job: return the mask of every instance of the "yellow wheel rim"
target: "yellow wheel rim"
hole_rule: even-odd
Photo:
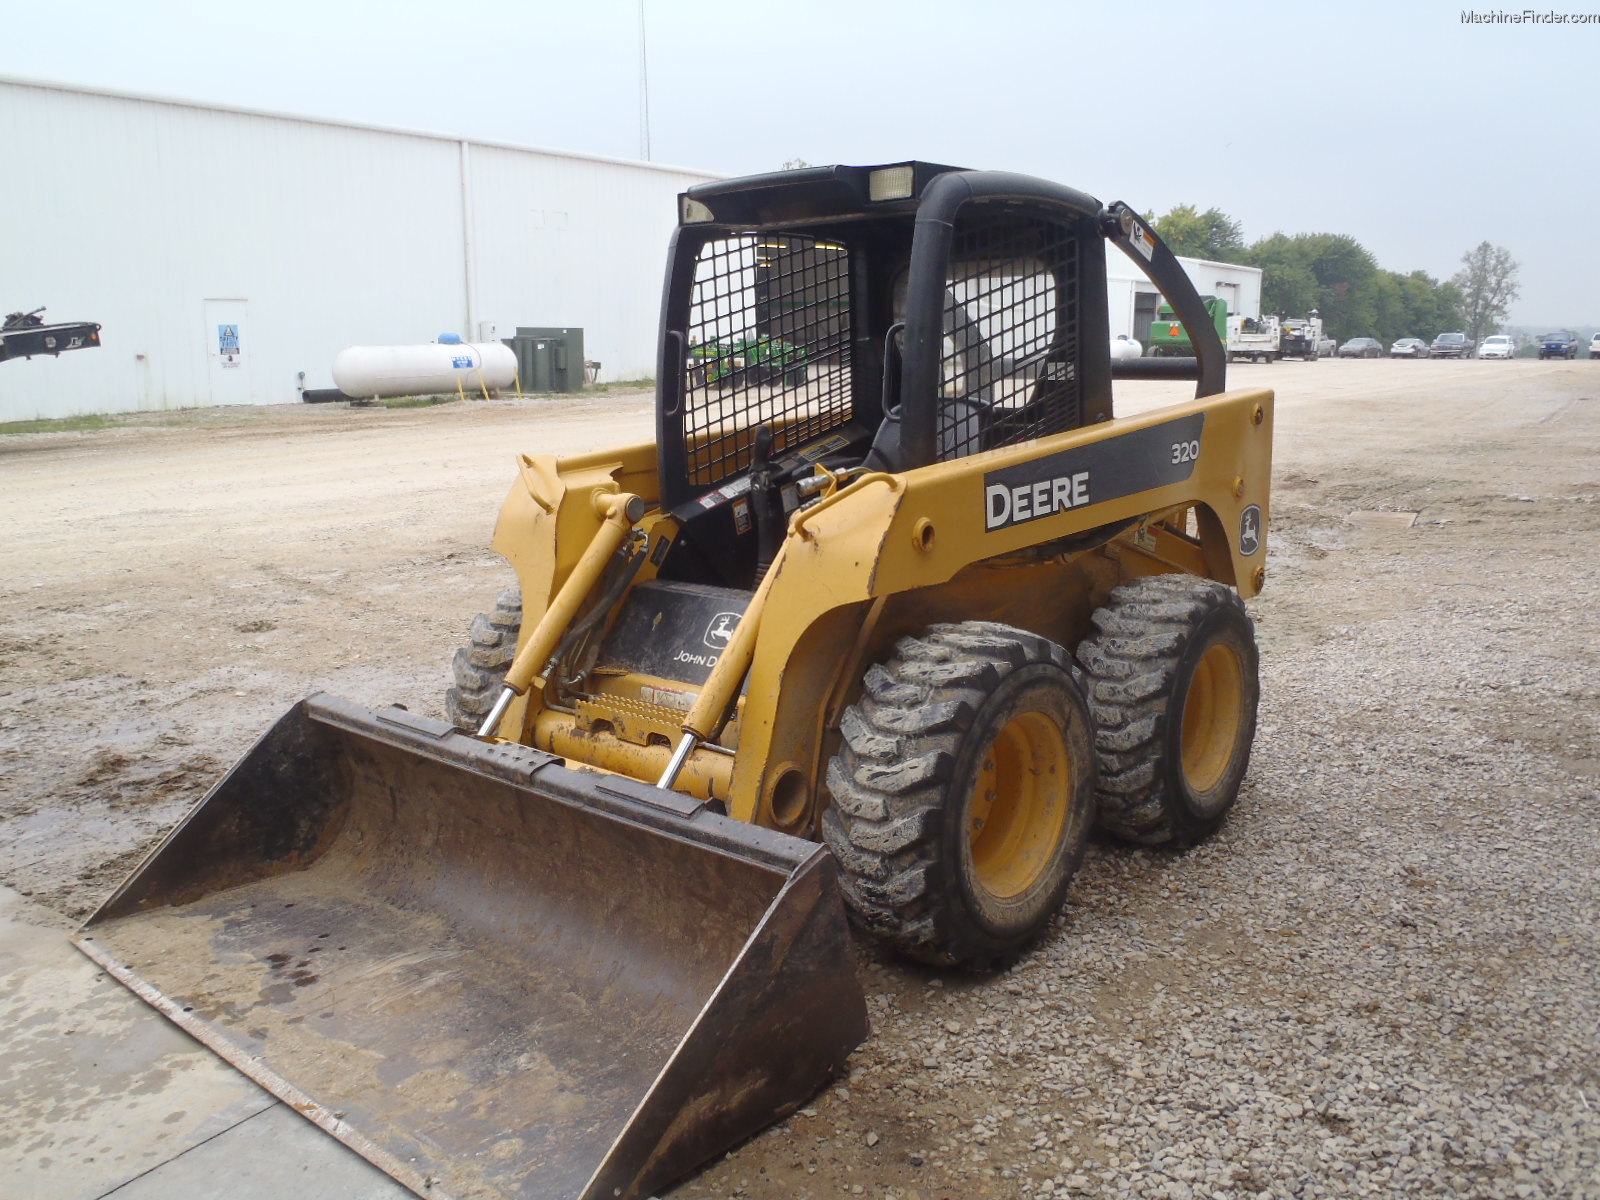
[[[1070,800],[1070,758],[1064,734],[1055,721],[1040,712],[1020,713],[999,731],[980,763],[972,794],[967,831],[971,861],[977,881],[995,898],[1008,899],[1023,894],[1049,872],[1067,819]]]
[[[1243,720],[1244,671],[1240,658],[1230,646],[1219,642],[1206,651],[1192,676],[1184,705],[1180,738],[1183,771],[1190,789],[1199,795],[1211,791],[1221,783],[1233,759]]]

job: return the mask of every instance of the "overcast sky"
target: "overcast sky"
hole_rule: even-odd
[[[1521,266],[1522,294],[1510,317],[1518,324],[1600,324],[1600,239],[1594,224],[1600,25],[1463,24],[1460,3],[1236,4],[1079,4],[1058,0],[807,0],[645,0],[651,158],[735,175],[778,168],[786,161],[871,163],[909,158],[1031,173],[1159,213],[1178,203],[1218,207],[1242,221],[1247,240],[1277,231],[1353,234],[1388,269],[1453,275],[1463,252],[1484,239],[1508,247]],[[387,0],[362,4],[339,0],[75,0],[70,4],[0,0],[0,73],[615,156],[641,158],[639,0]]]

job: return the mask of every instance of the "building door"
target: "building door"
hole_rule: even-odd
[[[1150,330],[1155,318],[1159,294],[1153,291],[1136,290],[1134,300],[1133,338],[1144,346],[1148,343]]]
[[[252,383],[252,360],[247,317],[247,301],[243,299],[206,299],[205,304],[205,325],[211,404],[251,404],[254,399]]]

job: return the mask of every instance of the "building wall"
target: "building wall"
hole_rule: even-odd
[[[517,325],[584,326],[587,357],[603,361],[603,379],[635,378],[653,373],[661,278],[678,192],[712,174],[310,120],[0,79],[0,139],[7,167],[0,179],[0,229],[7,230],[0,311],[49,305],[45,319],[97,321],[103,325],[102,348],[0,364],[0,420],[227,403],[295,402],[303,371],[305,387],[332,387],[331,360],[346,345],[425,343],[448,331],[472,340],[487,321],[508,336]],[[217,326],[239,326],[238,365],[223,365]]]
[[[1155,304],[1163,303],[1156,288],[1124,254],[1112,252],[1108,246],[1107,262],[1108,315],[1111,335],[1126,334],[1143,342],[1148,329],[1148,316],[1154,313],[1151,299],[1143,301],[1144,321],[1140,320],[1141,298],[1153,298]],[[1260,317],[1262,272],[1259,268],[1181,257],[1177,259],[1200,295],[1226,296],[1231,312],[1252,317]]]

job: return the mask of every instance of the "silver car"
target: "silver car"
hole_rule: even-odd
[[[1429,358],[1431,354],[1427,343],[1421,339],[1413,337],[1397,339],[1390,348],[1389,353],[1392,358],[1401,358],[1424,359]]]

